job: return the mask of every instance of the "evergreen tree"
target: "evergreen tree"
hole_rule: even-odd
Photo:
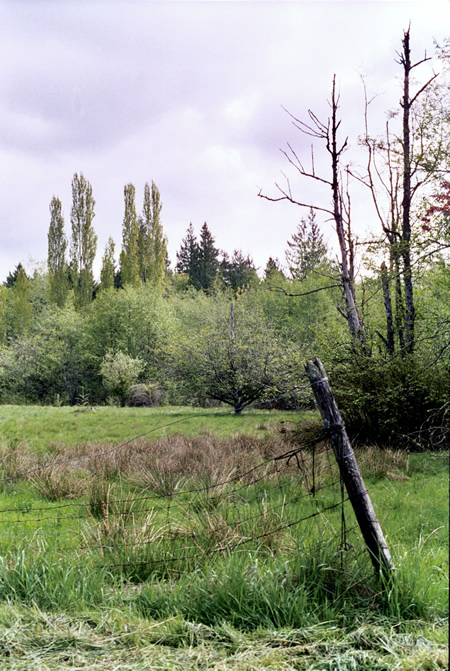
[[[219,254],[219,250],[214,245],[215,241],[205,221],[201,229],[200,236],[197,273],[194,276],[193,283],[197,285],[206,292],[210,291],[215,281],[217,275],[219,264],[218,258]]]
[[[235,294],[241,290],[247,288],[257,280],[257,273],[253,261],[250,256],[245,257],[241,250],[234,250],[231,260],[227,254],[223,253],[219,268],[225,286],[231,288]]]
[[[23,267],[21,263],[19,261],[19,264],[18,264],[13,272],[9,272],[4,284],[7,288],[12,288],[14,287],[19,273]]]
[[[92,300],[94,288],[93,266],[97,245],[97,238],[93,226],[94,210],[95,202],[93,198],[91,185],[82,174],[75,173],[72,182],[72,199],[71,222],[72,229],[71,250],[71,273],[74,291],[74,300],[76,308],[85,308]]]
[[[17,335],[21,334],[29,328],[31,320],[31,316],[32,306],[30,300],[30,283],[23,267],[21,266],[17,276],[14,288],[14,323],[16,336]]]
[[[264,270],[264,279],[267,281],[280,280],[284,280],[286,279],[282,268],[278,258],[269,257],[266,266]]]
[[[176,254],[177,260],[175,271],[189,275],[192,284],[194,284],[193,279],[196,275],[199,262],[199,246],[194,231],[192,223],[190,223],[186,233],[186,237],[182,241],[180,249]]]
[[[286,252],[286,258],[292,278],[302,280],[306,278],[308,274],[320,266],[327,259],[327,247],[323,240],[323,237],[315,220],[315,211],[311,208],[307,219],[302,219],[298,225],[296,233],[292,235],[292,240],[287,242],[288,248]]]
[[[114,287],[115,273],[115,261],[114,259],[115,245],[112,237],[110,236],[105,247],[105,252],[102,259],[102,265],[100,275],[100,289],[105,290]]]
[[[62,206],[59,198],[53,197],[50,206],[50,212],[51,216],[48,234],[48,257],[47,262],[49,275],[50,293],[50,300],[60,307],[64,306],[69,291],[68,278],[68,267],[66,257],[67,241],[64,230],[64,221],[62,213]]]
[[[135,205],[135,189],[134,185],[130,183],[124,187],[124,201],[125,205],[122,234],[122,250],[120,255],[121,277],[123,286],[130,285],[135,286],[139,284],[139,260],[138,249],[139,225]]]

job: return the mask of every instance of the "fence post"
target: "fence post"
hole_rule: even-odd
[[[316,358],[314,362],[308,361],[305,366],[325,427],[330,433],[333,449],[342,478],[377,575],[381,572],[387,576],[394,576],[395,568],[388,548],[362,477],[341,416],[332,392],[324,369],[320,360]]]

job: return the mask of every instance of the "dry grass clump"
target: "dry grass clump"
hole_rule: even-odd
[[[50,501],[58,501],[62,499],[74,499],[84,495],[88,490],[90,482],[89,474],[84,469],[68,464],[53,465],[49,464],[28,475],[27,480],[36,488],[40,495]]]
[[[409,471],[409,454],[402,450],[394,451],[389,449],[383,450],[373,446],[370,446],[357,449],[356,454],[357,462],[362,472],[368,476],[379,478],[398,479],[405,477],[404,473]]]
[[[318,435],[318,424],[312,423],[304,437],[289,435],[271,435],[270,440],[243,435],[221,438],[206,432],[196,436],[169,435],[155,441],[141,440],[122,446],[87,444],[70,447],[52,443],[49,453],[38,458],[26,445],[20,444],[12,448],[0,445],[0,473],[4,481],[24,477],[35,486],[41,495],[51,501],[82,496],[94,489],[98,492],[102,484],[118,480],[143,489],[147,489],[161,496],[171,496],[190,481],[206,489],[217,488],[220,484],[245,477],[246,482],[251,483],[262,477],[278,477],[280,472],[301,477],[305,488],[318,487],[328,482],[335,467],[334,457],[327,442],[320,442],[314,447],[300,449],[300,445]],[[358,448],[357,458],[362,472],[375,477],[397,479],[405,476],[409,469],[408,454],[402,451],[382,450],[374,447]],[[291,452],[291,456],[277,460],[277,456]],[[314,469],[314,484],[311,474]]]

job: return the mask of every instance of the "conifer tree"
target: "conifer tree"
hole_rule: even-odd
[[[30,300],[30,284],[24,268],[21,265],[14,286],[14,320],[15,332],[17,335],[22,333],[28,329],[30,325],[32,308]]]
[[[218,257],[219,251],[215,246],[215,241],[208,227],[206,221],[201,228],[199,247],[199,258],[196,281],[205,292],[210,292],[216,278],[219,265]]]
[[[124,202],[125,206],[124,213],[122,233],[122,250],[120,256],[121,278],[123,286],[130,285],[136,286],[140,282],[139,273],[139,260],[138,249],[139,227],[135,204],[135,189],[134,185],[130,183],[124,187]]]
[[[114,287],[115,267],[114,253],[115,251],[115,245],[112,237],[110,236],[106,245],[104,254],[102,258],[102,265],[100,275],[100,289],[105,290]]]
[[[194,231],[192,223],[190,223],[186,233],[186,237],[182,241],[180,249],[176,254],[177,259],[176,268],[177,272],[189,275],[192,284],[194,283],[193,280],[197,273],[197,269],[199,261],[199,246]]]
[[[59,198],[53,197],[50,206],[50,212],[51,216],[48,234],[48,257],[47,261],[49,277],[50,293],[50,300],[60,307],[64,306],[69,291],[68,278],[68,267],[66,257],[67,241],[64,230],[64,221],[62,213],[62,206]]]
[[[302,280],[306,278],[308,274],[318,267],[326,260],[327,254],[327,247],[323,240],[323,237],[315,220],[315,211],[311,208],[307,219],[302,219],[297,227],[297,232],[292,235],[292,240],[287,242],[288,246],[286,253],[286,259],[292,278]]]
[[[71,273],[74,291],[74,300],[76,308],[85,308],[92,300],[94,287],[93,266],[97,245],[97,239],[92,222],[95,215],[94,210],[95,202],[93,198],[91,185],[82,174],[75,173],[72,182],[72,203],[71,218],[72,234],[70,256],[71,254]]]
[[[227,253],[222,253],[222,259],[219,267],[222,279],[226,287],[231,288],[235,294],[248,287],[257,280],[257,272],[252,259],[249,255],[244,256],[241,250],[234,250],[231,260]]]

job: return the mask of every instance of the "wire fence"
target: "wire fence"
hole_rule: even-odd
[[[288,551],[317,552],[321,545],[332,543],[341,556],[360,545],[354,523],[348,525],[347,518],[351,514],[333,451],[325,434],[301,444],[279,438],[272,441],[252,441],[243,437],[227,441],[207,437],[185,438],[171,435],[155,441],[143,440],[147,433],[107,450],[95,448],[82,455],[32,463],[21,462],[17,450],[3,458],[0,485],[9,502],[0,509],[0,554],[22,550],[45,549],[56,561],[62,557],[92,557],[111,570],[119,570],[136,579],[144,579],[154,573],[172,574],[194,569],[221,556],[242,552],[284,553]]]

